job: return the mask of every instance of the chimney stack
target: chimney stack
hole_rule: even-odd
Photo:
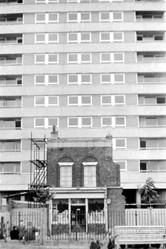
[[[52,131],[51,134],[51,139],[58,140],[59,139],[58,135],[58,131],[56,129],[56,125],[53,125]]]

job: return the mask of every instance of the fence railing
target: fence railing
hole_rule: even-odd
[[[127,209],[123,211],[112,211],[106,215],[103,211],[96,213],[88,213],[84,221],[84,216],[78,216],[76,222],[69,224],[68,219],[65,223],[64,218],[62,223],[59,217],[58,222],[53,222],[49,227],[48,220],[49,220],[48,213],[46,208],[23,208],[21,209],[14,209],[10,212],[0,212],[0,229],[6,232],[7,237],[10,237],[13,227],[17,227],[19,231],[26,234],[27,230],[30,234],[28,238],[29,238],[40,241],[59,240],[86,240],[95,237],[102,239],[106,237],[109,231],[114,229],[115,225],[136,226],[166,226],[166,209],[155,209],[151,208],[143,209]],[[52,231],[48,231],[50,226]]]

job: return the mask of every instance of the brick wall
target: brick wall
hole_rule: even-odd
[[[97,187],[108,186],[120,186],[120,172],[119,165],[115,164],[112,160],[112,149],[109,147],[64,147],[54,148],[49,147],[48,150],[48,185],[54,187],[59,187],[60,172],[58,162],[74,162],[72,169],[73,180],[72,185],[74,187],[84,187],[83,176],[83,167],[82,162],[97,161],[98,163],[96,167]]]

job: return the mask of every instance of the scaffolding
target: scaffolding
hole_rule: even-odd
[[[31,206],[30,202],[31,203],[36,201],[37,203],[38,201],[38,199],[36,197],[36,193],[40,191],[40,190],[44,188],[45,190],[47,187],[47,140],[45,136],[44,137],[43,139],[33,138],[31,133],[30,146],[31,146],[30,153],[30,177],[28,189],[29,195],[29,206]]]

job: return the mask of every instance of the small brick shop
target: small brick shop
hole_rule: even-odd
[[[60,139],[53,135],[52,138],[48,142],[47,158],[48,162],[47,180],[50,191],[52,194],[52,198],[49,203],[49,225],[52,234],[71,232],[78,228],[83,232],[92,232],[98,228],[103,232],[108,231],[110,226],[110,214],[113,210],[120,211],[124,211],[125,205],[125,201],[120,184],[120,166],[112,161],[112,149],[110,137],[101,139],[83,139],[85,140]]]

